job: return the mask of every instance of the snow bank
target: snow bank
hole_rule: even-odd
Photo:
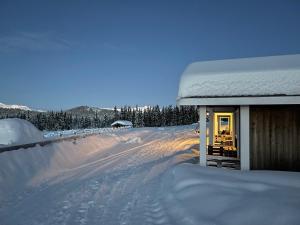
[[[29,122],[25,120],[14,118],[12,119],[4,119],[0,120],[0,145],[9,145],[22,144],[34,142],[39,141],[43,139],[42,132],[37,129],[34,125]]]
[[[224,96],[243,96],[296,95],[300,95],[300,54],[296,55],[290,55],[265,57],[247,58],[198,62],[190,64],[183,73],[179,86],[178,99],[188,97],[201,97]]]
[[[51,138],[64,137],[68,137],[78,135],[93,134],[97,134],[106,132],[112,129],[113,128],[91,128],[87,129],[77,129],[67,130],[49,131],[44,131],[43,134],[44,138]]]
[[[20,190],[24,190],[26,186],[33,186],[51,178],[63,172],[77,167],[94,157],[99,153],[107,155],[111,152],[113,152],[112,148],[120,142],[116,136],[111,136],[108,134],[104,134],[100,136],[91,136],[84,138],[80,138],[75,141],[66,141],[44,146],[38,146],[24,150],[11,151],[2,153],[0,155],[0,199],[8,196],[7,192],[12,196]]]
[[[196,224],[248,225],[265,225],[274,224],[278,225],[295,224],[299,224],[300,218],[299,210],[300,208],[300,173],[295,172],[253,171],[246,172],[227,170],[215,168],[202,168],[197,165],[187,164],[183,164],[174,168],[169,176],[166,176],[165,182],[165,207],[173,220],[171,224],[183,224],[187,225]]]

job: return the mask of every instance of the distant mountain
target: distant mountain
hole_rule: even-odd
[[[109,113],[112,111],[114,111],[114,108],[102,108],[96,107],[82,106],[78,106],[64,111],[69,112],[73,112],[78,113],[76,112],[90,113],[101,112],[99,113],[105,112]],[[0,109],[6,109],[23,110],[28,111],[43,112],[47,112],[43,110],[31,109],[30,107],[23,105],[14,105],[16,104],[11,105],[5,104],[0,102]],[[138,109],[143,111],[151,107],[149,106],[139,106]],[[118,108],[117,107],[117,111],[119,111],[122,109]],[[137,108],[133,106],[132,109],[136,109]]]
[[[0,119],[5,118],[21,118],[23,114],[27,117],[33,118],[37,116],[37,114],[42,113],[46,113],[46,114],[50,113],[50,112],[32,109],[26,106],[18,105],[8,105],[1,103],[0,104]],[[96,114],[100,120],[104,120],[105,114],[108,120],[112,119],[114,116],[114,110],[112,109],[105,109],[94,107],[83,106],[79,106],[79,107],[72,108],[67,110],[63,110],[63,112],[71,113],[73,117],[77,117],[79,118],[84,117],[88,117],[92,119],[94,118]]]
[[[105,114],[108,120],[114,118],[114,109],[112,108],[103,108],[95,107],[83,106],[79,106],[67,110],[63,110],[64,112],[71,113],[75,117],[87,117],[94,118],[96,114],[101,121],[102,119],[103,121]],[[20,117],[20,115],[26,113],[26,115],[31,117],[35,116],[40,113],[47,113],[47,111],[32,109],[30,107],[22,105],[11,105],[0,103],[0,120],[1,118],[14,117]],[[143,111],[151,107],[149,106],[141,106],[143,107],[138,107],[138,109]],[[136,107],[131,107],[131,109],[136,109]],[[121,110],[120,108],[116,109],[120,112]]]
[[[29,111],[33,111],[32,109],[26,106],[22,105],[9,105],[1,103],[0,104],[0,108],[9,109],[14,109],[19,110],[17,109],[22,110]]]
[[[23,111],[27,111],[42,112],[46,112],[45,110],[33,109],[27,106],[21,105],[14,105],[16,104],[10,105],[2,103],[0,103],[0,110],[3,109],[10,110],[14,110],[19,111],[19,110]]]
[[[28,117],[33,117],[42,112],[46,112],[45,111],[32,109],[27,106],[21,105],[11,105],[0,103],[0,119],[7,118],[20,118],[25,115]]]
[[[114,111],[114,109],[108,108],[101,108],[95,107],[83,106],[80,106],[76,107],[66,110],[66,112],[89,112],[93,113],[98,112],[109,112]]]
[[[103,119],[105,114],[108,118],[112,118],[114,115],[114,111],[113,109],[103,108],[94,107],[84,106],[80,106],[73,108],[64,111],[71,113],[75,116],[82,117],[80,116],[85,116],[94,117],[96,113],[100,119]]]

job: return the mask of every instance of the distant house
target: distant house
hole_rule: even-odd
[[[223,156],[237,157],[240,161],[241,169],[245,170],[254,169],[293,170],[300,171],[300,55],[284,55],[277,56],[208,61],[192,63],[186,69],[181,78],[177,101],[177,105],[193,105],[198,107],[200,119],[200,165],[207,166],[207,155],[218,153]]]
[[[118,128],[122,127],[129,128],[133,126],[132,122],[130,121],[122,120],[118,120],[114,122],[111,124],[112,129],[113,128]]]

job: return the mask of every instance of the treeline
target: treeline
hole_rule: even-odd
[[[121,108],[118,112],[115,106],[114,113],[114,120],[128,120],[132,122],[134,127],[155,127],[168,126],[185,125],[193,123],[198,121],[198,115],[196,107],[192,106],[183,106],[179,107],[175,106],[176,107],[170,106],[160,108],[157,104],[157,106],[147,108],[143,110],[136,108],[127,107],[127,106]]]
[[[100,117],[97,111],[91,116],[84,115],[80,116],[74,114],[70,112],[63,112],[65,111],[56,112],[52,111],[48,112],[40,112],[20,111],[13,115],[5,114],[7,115],[1,115],[1,118],[11,118],[11,117],[24,119],[29,121],[41,130],[66,130],[73,129],[96,128],[108,127],[116,120],[128,120],[132,122],[134,127],[156,127],[167,126],[186,125],[198,121],[198,116],[196,108],[192,106],[177,107],[169,106],[160,108],[158,105],[153,107],[149,107],[143,110],[138,108],[133,108],[126,106],[122,107],[119,111],[115,106],[114,113],[110,115],[105,115]]]
[[[96,111],[93,116],[85,115],[79,116],[74,113],[61,111],[59,112],[52,111],[48,112],[39,112],[21,111],[12,115],[6,114],[0,118],[18,118],[26,120],[30,122],[35,125],[38,129],[43,130],[53,131],[58,130],[83,129],[90,128],[97,128],[108,127],[113,121],[113,117],[109,118],[105,114],[104,117],[100,117]]]

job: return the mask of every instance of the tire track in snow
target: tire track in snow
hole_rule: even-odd
[[[155,200],[152,200],[149,205],[146,206],[146,210],[145,214],[146,220],[147,225],[170,225],[168,216],[162,206],[159,201]]]
[[[61,172],[75,171],[76,170],[82,169],[86,167],[97,165],[99,163],[106,161],[107,164],[110,160],[114,160],[114,159],[126,156],[129,156],[129,153],[136,150],[153,144],[154,143],[164,139],[166,139],[163,137],[157,140],[153,140],[149,142],[142,145],[137,146],[129,149],[123,150],[122,152],[113,154],[96,160],[82,165],[80,166],[68,169],[61,170]]]

